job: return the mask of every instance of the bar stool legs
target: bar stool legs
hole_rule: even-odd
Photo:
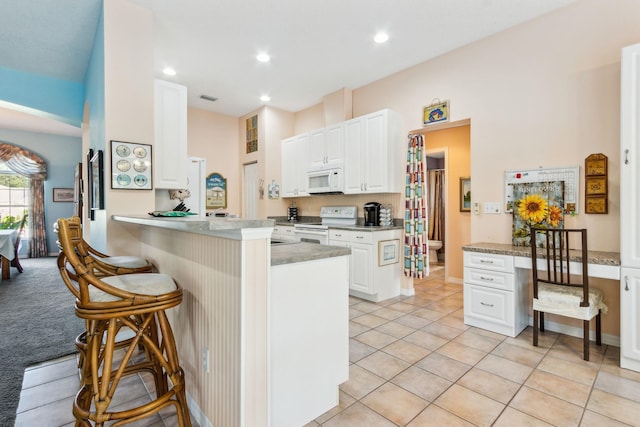
[[[74,403],[73,412],[76,419],[76,426],[102,426],[109,420],[111,426],[120,426],[146,417],[172,405],[176,408],[179,426],[191,427],[184,384],[184,373],[179,363],[173,334],[164,309],[140,315],[121,317],[104,320],[92,320],[88,322],[88,332],[78,339],[83,372],[83,383]],[[121,379],[125,376],[139,371],[146,371],[153,373],[156,386],[156,399],[144,405],[120,411],[109,410]],[[123,329],[129,329],[135,332],[135,337],[126,340],[125,354],[120,362],[114,360],[114,353],[123,343],[116,340],[116,335]],[[146,353],[146,361],[131,363],[140,344]],[[167,384],[170,380],[172,387]]]

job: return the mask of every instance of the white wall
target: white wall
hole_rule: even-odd
[[[574,218],[566,217],[566,225],[589,228],[590,248],[608,251],[619,251],[619,90],[620,48],[640,41],[640,2],[633,0],[582,0],[570,6],[353,91],[354,117],[383,108],[391,108],[402,113],[406,131],[421,128],[421,109],[434,98],[451,100],[451,120],[471,119],[471,171],[473,200],[481,202],[499,202],[503,200],[503,171],[508,170],[579,165],[581,169],[580,214]],[[592,153],[603,153],[609,157],[609,215],[584,215],[583,160]],[[471,241],[511,242],[511,215],[472,215]]]

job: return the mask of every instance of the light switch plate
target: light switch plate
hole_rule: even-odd
[[[484,205],[484,213],[487,214],[498,214],[501,212],[500,209],[500,203],[498,202],[485,202]]]

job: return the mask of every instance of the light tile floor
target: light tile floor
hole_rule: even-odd
[[[640,425],[640,373],[619,368],[619,347],[591,345],[591,362],[582,361],[582,340],[549,332],[542,335],[539,347],[532,347],[530,327],[515,339],[464,325],[462,286],[444,282],[442,269],[430,277],[415,283],[416,296],[398,298],[375,304],[350,296],[350,380],[340,386],[340,404],[304,427],[453,426],[611,426]],[[74,356],[27,369],[15,426],[72,426],[71,404],[78,385],[78,375]],[[124,387],[125,399],[148,398],[149,392],[141,378],[131,376]],[[164,414],[139,422],[135,426],[175,426],[175,415]]]

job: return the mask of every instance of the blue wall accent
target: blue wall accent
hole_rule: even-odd
[[[75,167],[82,161],[81,149],[82,145],[82,138],[4,129],[0,129],[0,141],[12,144],[30,150],[44,159],[47,164],[47,179],[44,184],[45,218],[48,253],[57,254],[56,236],[53,232],[53,224],[59,217],[70,217],[73,213],[74,204],[67,202],[53,202],[53,188],[74,188]]]
[[[85,77],[85,83],[86,96],[85,100],[89,107],[89,133],[90,139],[89,143],[90,147],[96,150],[100,149],[105,150],[106,143],[105,138],[105,74],[104,51],[104,8],[102,8],[100,14],[92,52]]]
[[[29,112],[45,117],[61,121],[74,126],[81,127],[82,121],[84,98],[84,87],[83,83],[62,80],[14,70],[7,68],[0,67],[0,100],[19,106],[29,107]]]

